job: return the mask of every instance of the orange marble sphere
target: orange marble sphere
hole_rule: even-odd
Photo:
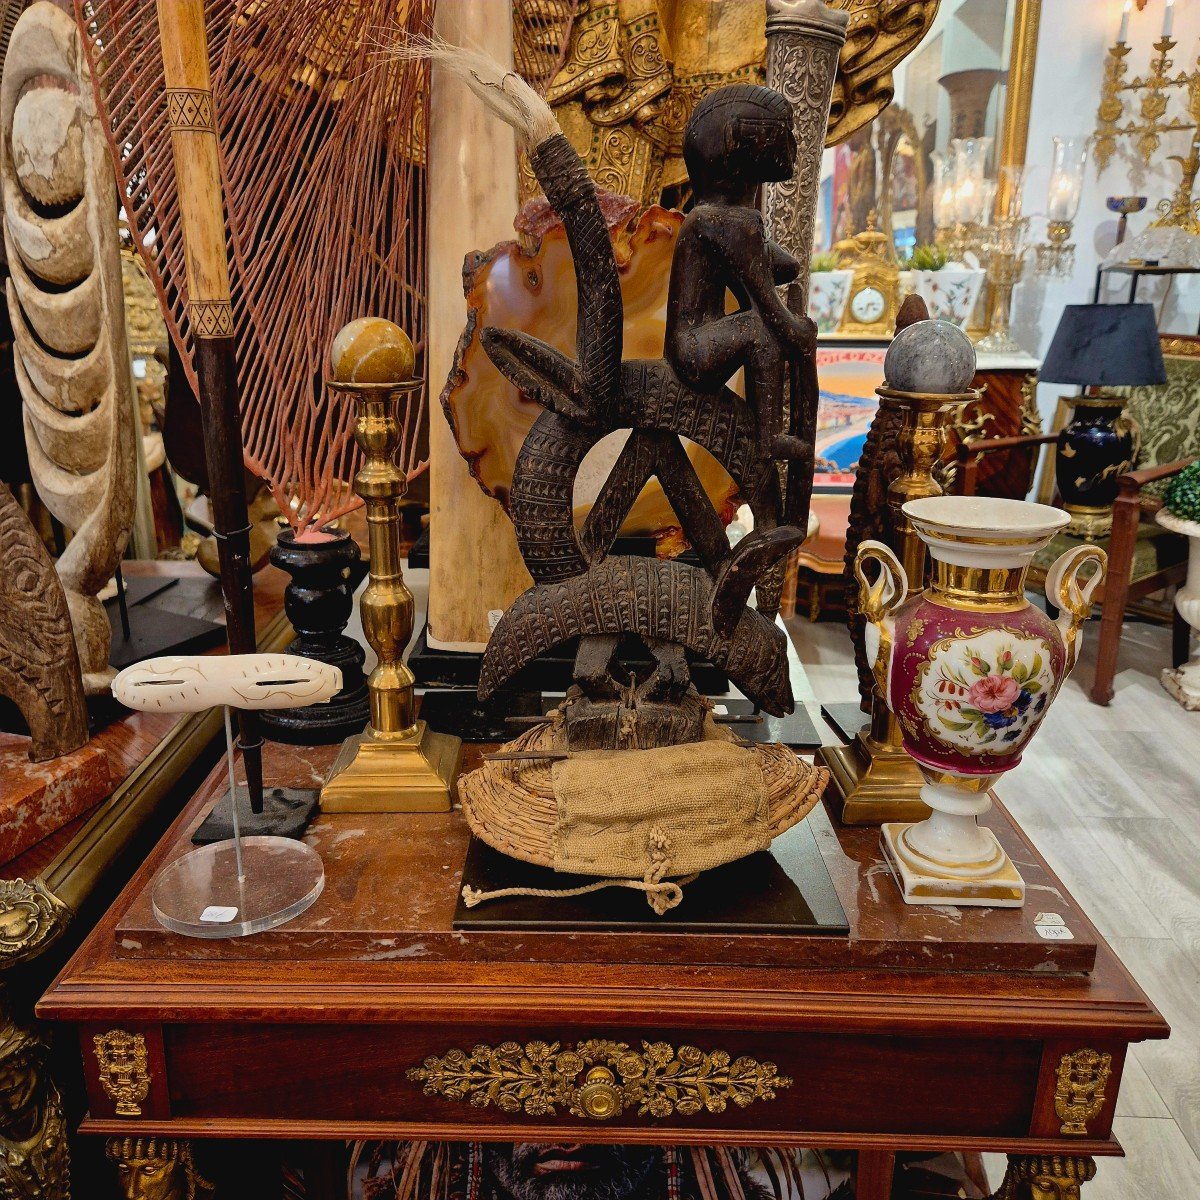
[[[380,317],[364,317],[349,322],[334,337],[330,352],[330,366],[336,383],[400,383],[412,379],[415,363],[415,356],[411,341],[405,332],[392,322]]]

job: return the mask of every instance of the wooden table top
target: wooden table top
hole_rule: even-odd
[[[876,829],[840,827],[820,808],[808,818],[850,924],[850,936],[673,933],[649,916],[643,932],[456,931],[451,926],[468,834],[462,814],[321,814],[307,836],[325,861],[326,889],[312,908],[281,928],[251,937],[212,941],[174,936],[156,924],[150,905],[150,885],[164,863],[191,848],[190,836],[226,783],[219,763],[169,832],[43,998],[38,1015],[64,1020],[353,1020],[369,1009],[372,1020],[408,1020],[435,1007],[441,1021],[469,1020],[484,1008],[515,1018],[586,1003],[590,1014],[616,1020],[667,1019],[717,1025],[735,1018],[769,1024],[871,1028],[882,1022],[927,1031],[988,1025],[1043,1036],[1068,1027],[1134,1039],[1167,1036],[1166,1024],[1061,884],[1001,806],[986,818],[1024,874],[1030,899],[1023,910],[905,906],[883,860]],[[322,778],[336,750],[267,744],[263,768],[267,783],[312,786]],[[1057,912],[1074,935],[1070,941],[1044,941],[1033,924],[1040,911]],[[485,749],[467,746],[464,769]]]

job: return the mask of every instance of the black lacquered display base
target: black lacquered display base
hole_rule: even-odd
[[[601,931],[657,927],[677,932],[847,935],[849,925],[807,820],[775,839],[770,849],[704,873],[684,888],[681,904],[659,917],[651,910],[643,894],[626,888],[611,888],[574,898],[512,897],[488,901],[468,909],[460,895],[453,922],[453,929],[477,931],[525,929]],[[472,836],[464,863],[462,884],[485,892],[507,888],[569,889],[596,882],[596,878],[556,872],[506,857]]]
[[[850,744],[862,728],[870,722],[870,716],[862,711],[857,701],[850,701],[841,703],[821,704],[821,715],[843,743]]]
[[[428,689],[421,694],[419,714],[433,731],[459,737],[462,741],[472,743],[503,743],[515,738],[527,725],[508,721],[508,717],[536,717],[543,714],[548,706],[541,692],[513,692],[507,689],[487,702],[480,702],[473,688]]]
[[[427,688],[475,688],[479,682],[482,654],[441,650],[428,645],[426,624],[419,634],[407,661],[419,684]],[[510,682],[515,691],[565,692],[572,682],[578,639],[570,639],[534,660]],[[689,655],[688,660],[694,685],[702,694],[719,695],[729,689],[728,675],[713,663]],[[629,652],[622,646],[621,659],[636,670],[649,671],[653,661],[643,647],[636,648],[637,639],[631,639]]]
[[[822,744],[822,737],[804,707],[798,703],[793,713],[778,717],[755,711],[753,703],[746,699],[717,699],[718,713],[723,705],[726,716],[735,720],[722,719],[720,723],[745,740],[757,743],[779,743],[799,752],[813,751]]]
[[[561,696],[532,692],[507,692],[485,703],[479,702],[472,688],[428,689],[422,694],[420,713],[431,729],[456,736],[467,742],[479,743],[504,742],[516,737],[527,725],[526,721],[509,721],[509,717],[531,717],[547,713],[561,701]],[[757,743],[778,743],[801,752],[814,751],[822,742],[821,735],[803,707],[798,706],[794,713],[781,717],[755,712],[751,701],[739,698],[715,700],[719,723],[745,740]]]

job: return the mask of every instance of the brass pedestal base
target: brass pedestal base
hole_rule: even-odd
[[[1111,533],[1113,518],[1113,505],[1089,506],[1065,504],[1064,507],[1071,516],[1071,520],[1065,532],[1093,541],[1106,537]]]
[[[840,822],[849,825],[870,825],[890,821],[919,821],[929,816],[931,810],[919,797],[924,781],[914,760],[900,748],[894,749],[869,737],[866,730],[861,730],[849,745],[822,746],[818,752],[819,759],[830,771],[829,793],[841,800]]]
[[[416,721],[414,735],[407,738],[379,738],[371,729],[345,742],[321,791],[320,809],[326,812],[445,812],[450,810],[453,784],[458,772],[462,743],[458,737],[430,731],[424,721]]]
[[[882,825],[881,846],[906,903],[916,905],[947,904],[961,906],[1018,907],[1024,904],[1026,884],[990,829],[983,831],[993,850],[986,861],[943,869],[907,844],[904,836],[914,823],[890,823]]]

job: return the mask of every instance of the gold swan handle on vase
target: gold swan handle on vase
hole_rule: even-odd
[[[864,633],[864,645],[880,695],[887,701],[889,693],[888,684],[894,639],[895,612],[907,597],[909,582],[903,566],[893,551],[885,544],[875,539],[861,542],[855,558],[854,572],[859,584],[860,610],[867,623]],[[868,580],[863,567],[869,558],[879,562],[880,570],[874,582]]]
[[[1062,680],[1071,672],[1077,659],[1080,642],[1080,630],[1091,614],[1093,595],[1105,577],[1107,566],[1107,553],[1096,545],[1081,545],[1066,551],[1054,562],[1046,577],[1045,592],[1048,601],[1061,611],[1056,623],[1062,636],[1066,655],[1066,665]],[[1095,562],[1096,568],[1090,576],[1081,581],[1080,574],[1087,562]]]

